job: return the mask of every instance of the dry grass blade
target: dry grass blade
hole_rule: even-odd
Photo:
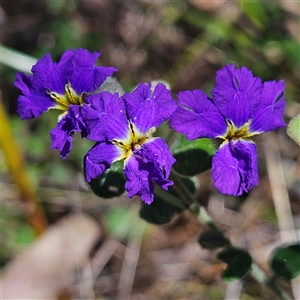
[[[293,218],[290,205],[289,197],[285,181],[281,157],[280,155],[278,142],[277,137],[274,133],[269,133],[265,135],[266,141],[264,147],[266,162],[268,171],[272,194],[279,226],[280,234],[281,239],[282,243],[295,243],[297,240],[297,235],[294,227]],[[292,281],[292,286],[295,299],[300,299],[300,292],[299,288],[300,284],[300,275]],[[272,147],[268,147],[267,145],[272,145]]]
[[[109,260],[114,254],[114,253],[120,244],[120,240],[124,238],[127,232],[124,228],[124,224],[131,220],[133,228],[135,223],[138,219],[137,215],[135,212],[136,218],[132,218],[132,210],[136,210],[131,208],[124,216],[120,221],[115,229],[111,234],[111,236],[107,238],[99,250],[94,256],[91,262],[92,273],[94,278],[98,277]]]
[[[279,147],[278,142],[276,135],[272,133],[265,134],[265,141],[264,148],[267,167],[271,189],[273,199],[277,216],[280,233],[281,241],[284,243],[288,243],[295,242],[297,238],[295,233],[292,214],[290,204],[289,198],[286,185],[284,176],[282,163],[279,151]],[[272,147],[268,147],[268,145],[272,145]]]
[[[137,265],[140,253],[142,240],[144,233],[146,223],[141,223],[141,225],[137,226],[132,236],[131,237],[126,250],[122,269],[121,271],[119,284],[118,289],[119,290],[118,294],[117,299],[130,299],[130,296],[134,280]]]
[[[225,296],[225,300],[240,299],[240,297],[243,286],[242,282],[239,280],[237,281],[228,283],[227,286]]]

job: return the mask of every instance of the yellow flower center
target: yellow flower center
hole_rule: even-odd
[[[231,120],[227,120],[228,127],[226,133],[220,138],[224,139],[224,142],[228,142],[232,140],[245,139],[247,139],[255,135],[260,134],[257,132],[251,132],[249,129],[249,128],[251,124],[251,120],[250,120],[242,126],[238,128],[237,128]]]
[[[127,138],[123,140],[118,140],[114,139],[112,140],[113,144],[117,145],[122,151],[122,155],[119,160],[129,158],[129,157],[133,152],[133,151],[138,149],[151,137],[151,133],[154,131],[151,129],[145,134],[143,134],[136,128],[134,124],[129,121],[129,133]]]
[[[69,83],[65,85],[65,94],[63,95],[60,94],[55,92],[50,91],[46,92],[50,95],[51,98],[55,100],[56,104],[57,104],[55,108],[60,110],[64,110],[64,111],[68,110],[68,109],[71,104],[77,105],[81,105],[83,101],[82,96],[83,95],[78,95],[72,88],[70,83]]]

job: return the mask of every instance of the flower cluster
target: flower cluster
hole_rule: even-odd
[[[158,84],[153,91],[152,85],[141,84],[133,93],[126,93],[122,96],[105,92],[97,92],[102,83],[117,70],[112,67],[99,67],[94,65],[100,53],[91,53],[85,49],[69,50],[64,53],[59,63],[53,63],[49,54],[40,59],[32,69],[33,77],[19,72],[15,84],[23,93],[18,100],[18,111],[22,119],[35,118],[52,108],[62,110],[63,114],[59,118],[57,126],[51,131],[52,147],[59,149],[61,157],[66,158],[72,147],[72,137],[75,132],[80,132],[83,137],[96,141],[95,145],[84,157],[85,177],[88,182],[102,174],[115,161],[124,160],[124,174],[127,180],[125,187],[129,196],[139,195],[145,203],[150,204],[154,197],[152,180],[165,189],[174,183],[168,179],[172,165],[175,161],[167,145],[162,138],[151,136],[156,127],[168,119],[175,110],[177,105],[170,92],[164,85]]]
[[[285,85],[282,80],[278,82],[272,81],[262,83],[260,79],[252,75],[251,71],[244,67],[236,69],[234,65],[227,65],[217,72],[216,83],[212,92],[212,100],[201,90],[183,91],[178,96],[180,105],[171,118],[171,126],[176,130],[186,135],[187,139],[193,140],[199,138],[219,138],[224,141],[212,159],[212,176],[215,185],[221,193],[237,196],[249,191],[252,187],[258,184],[258,175],[256,147],[249,137],[284,126],[283,116],[285,105],[283,94]]]
[[[283,91],[285,86],[283,81],[271,81],[263,83],[245,67],[237,69],[232,65],[227,65],[217,72],[216,83],[212,91],[212,98],[208,97],[202,90],[183,91],[178,94],[178,102],[173,99],[170,91],[161,82],[155,86],[141,83],[133,92],[122,95],[118,93],[113,94],[106,91],[99,92],[99,88],[108,77],[112,76],[116,69],[112,67],[103,67],[94,65],[100,53],[91,53],[84,49],[66,51],[58,63],[54,63],[49,54],[40,59],[32,69],[33,76],[18,72],[15,84],[22,92],[18,100],[18,111],[22,119],[34,118],[51,109],[58,109],[64,112],[59,117],[57,126],[51,131],[52,147],[58,149],[62,158],[66,158],[72,147],[72,137],[75,132],[80,132],[81,136],[96,142],[84,157],[85,178],[89,182],[103,174],[115,161],[124,161],[125,188],[130,198],[138,194],[145,203],[150,204],[154,198],[154,182],[165,190],[174,183],[168,179],[175,160],[171,154],[168,146],[162,138],[151,136],[156,128],[169,119],[173,129],[185,135],[190,140],[201,138],[219,138],[224,140],[212,159],[212,177],[217,188],[224,194],[240,195],[258,184],[258,170],[255,144],[250,140],[252,136],[284,126],[283,117],[285,105]]]

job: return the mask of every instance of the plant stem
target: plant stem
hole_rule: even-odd
[[[183,210],[187,209],[186,208],[182,203],[182,201],[176,197],[169,193],[164,190],[157,185],[154,185],[154,190],[156,195],[160,197],[166,202],[170,203],[182,209]]]
[[[179,197],[188,207],[194,203],[196,203],[196,202],[193,195],[192,195],[183,183],[180,177],[172,170],[171,169],[171,173],[169,177],[174,183],[174,191],[175,189],[179,196]]]
[[[267,278],[266,274],[265,273],[256,263],[252,263],[251,273],[252,277],[256,279],[256,281],[263,285],[267,286],[270,290],[272,290],[275,295],[281,300],[291,300],[291,298],[285,292],[280,289],[277,283],[277,278]]]

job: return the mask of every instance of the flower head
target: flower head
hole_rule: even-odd
[[[170,122],[171,126],[191,140],[204,137],[211,138],[220,138],[224,141],[212,159],[212,177],[217,188],[223,193],[237,196],[249,191],[252,187],[258,184],[258,178],[256,146],[250,139],[252,136],[284,126],[283,116],[285,107],[283,92],[285,85],[283,81],[270,81],[262,83],[260,78],[254,77],[251,71],[244,67],[236,69],[234,65],[227,65],[217,72],[216,83],[212,92],[212,100],[201,90],[185,91],[178,94],[180,105],[172,116]]]
[[[162,84],[158,84],[154,90],[151,89],[151,85],[141,84],[131,93],[125,93],[121,99],[118,94],[112,94],[105,92],[89,96],[90,106],[86,106],[82,108],[82,116],[87,128],[87,138],[97,141],[93,148],[87,153],[84,160],[86,176],[88,182],[102,174],[114,161],[124,160],[124,174],[126,178],[125,188],[130,198],[138,194],[144,202],[148,204],[152,203],[154,196],[152,180],[165,189],[174,183],[168,180],[171,167],[175,160],[172,156],[167,145],[162,138],[152,136],[153,130],[163,122],[167,120],[177,107],[176,103],[172,98],[171,93]]]
[[[80,115],[79,107],[83,105],[84,101],[84,95],[94,91],[104,82],[107,77],[112,75],[117,70],[112,67],[96,67],[95,63],[100,54],[96,52],[91,53],[87,50],[81,48],[76,50],[67,50],[62,56],[58,64],[52,61],[50,54],[47,54],[36,63],[32,69],[33,77],[22,73],[17,73],[15,85],[21,90],[22,94],[18,99],[18,113],[22,119],[28,119],[37,117],[50,109],[57,109],[64,112],[59,119],[58,125],[51,131],[52,148],[58,148],[62,157],[65,158],[72,148],[72,136],[75,131],[81,132],[82,136],[86,136],[85,128]]]

